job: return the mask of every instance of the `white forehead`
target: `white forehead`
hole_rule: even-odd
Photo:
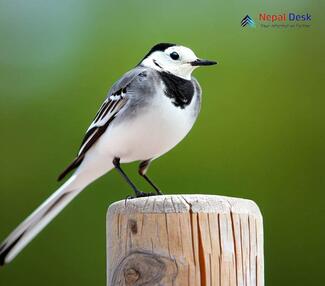
[[[173,52],[177,52],[179,55],[181,60],[192,61],[197,59],[197,57],[192,50],[186,47],[182,46],[174,46],[167,48],[165,51],[165,53],[169,54]]]

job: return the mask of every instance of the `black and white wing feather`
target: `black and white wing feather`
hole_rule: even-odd
[[[85,155],[87,152],[101,136],[105,132],[107,128],[114,119],[121,111],[128,101],[130,96],[128,92],[128,88],[134,79],[144,71],[144,68],[140,67],[136,67],[136,68],[126,73],[121,79],[116,82],[108,93],[107,97],[101,106],[94,119],[87,131],[83,140],[77,156],[74,160],[59,176],[58,180],[62,180],[70,171],[76,168],[80,165],[83,160]]]

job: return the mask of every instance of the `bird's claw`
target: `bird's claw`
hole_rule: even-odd
[[[140,192],[136,193],[136,196],[134,196],[128,195],[125,199],[125,205],[127,204],[127,200],[132,199],[140,198],[145,197],[154,196],[161,195],[159,194],[150,192],[148,193],[138,191]]]
[[[134,196],[128,195],[126,198],[126,200],[130,199],[134,199],[144,197],[154,196],[158,195],[158,194],[150,192],[148,193],[143,192],[139,192]]]
[[[138,198],[141,197],[155,196],[156,194],[157,193],[148,192],[150,193],[141,192],[135,196]]]

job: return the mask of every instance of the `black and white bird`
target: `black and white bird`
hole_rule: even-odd
[[[92,182],[115,167],[131,187],[137,197],[152,195],[154,193],[144,193],[138,190],[121,168],[120,163],[140,161],[139,173],[155,190],[157,194],[161,194],[160,190],[146,175],[150,162],[172,149],[177,144],[188,134],[196,120],[200,110],[201,100],[201,89],[197,80],[191,75],[194,69],[200,66],[207,66],[216,64],[216,62],[197,58],[192,50],[183,46],[161,42],[153,47],[136,67],[124,74],[112,87],[87,131],[77,155],[73,161],[58,178],[63,179],[70,171],[75,170],[72,176],[10,234],[0,246],[0,264],[9,263],[50,221],[75,197]]]

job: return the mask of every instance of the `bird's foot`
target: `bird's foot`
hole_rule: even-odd
[[[136,198],[145,197],[151,196],[155,196],[158,194],[150,192],[148,193],[143,192],[139,192],[136,194]]]
[[[128,200],[133,199],[152,196],[162,195],[162,193],[158,194],[160,193],[154,193],[150,192],[148,193],[144,192],[140,192],[140,191],[136,193],[135,196],[128,195],[125,199],[125,205],[126,205]]]
[[[138,191],[138,192],[135,193],[135,197],[133,197],[133,199],[137,198],[141,198],[155,196],[158,194],[154,193],[147,193]]]
[[[136,193],[135,196],[128,195],[126,198],[126,200],[130,199],[134,199],[144,197],[155,196],[160,194],[149,192],[150,193],[140,192],[140,191]]]

